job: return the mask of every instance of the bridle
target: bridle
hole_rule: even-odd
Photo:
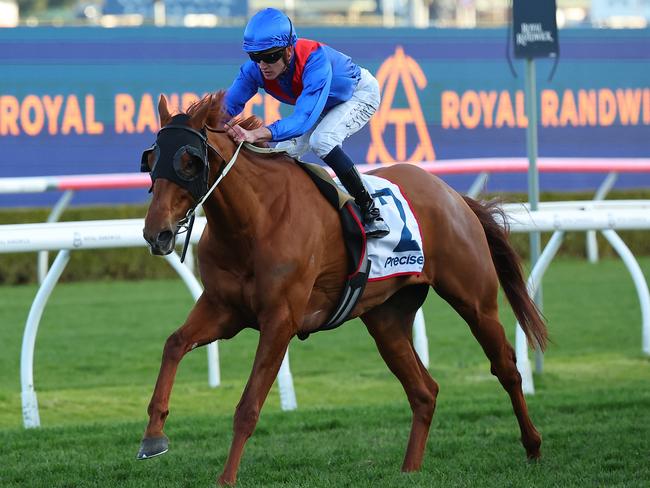
[[[236,160],[244,141],[241,141],[238,146],[230,161],[224,166],[219,175],[213,184],[201,198],[198,203],[189,209],[185,217],[178,222],[177,228],[183,230],[179,231],[177,229],[177,235],[187,231],[187,233],[180,260],[182,264],[184,261],[189,244],[196,213],[196,209],[203,204],[221,181],[227,174],[234,164]],[[225,160],[223,157],[213,146],[208,143],[206,138],[207,147],[213,150],[222,160],[225,164]],[[217,132],[224,133],[224,130],[213,130],[213,132]],[[209,163],[207,163],[208,169],[209,167]]]
[[[161,128],[157,134],[156,143],[143,152],[141,163],[141,171],[150,173],[152,181],[151,192],[156,179],[162,177],[175,183],[189,192],[196,202],[187,212],[185,216],[177,224],[175,235],[186,233],[186,237],[181,257],[183,263],[188,248],[197,209],[204,203],[235,163],[243,142],[240,143],[228,164],[221,152],[208,141],[206,131],[217,133],[225,133],[226,129],[217,129],[204,125],[201,131],[196,130],[185,123],[190,119],[186,114],[180,114],[172,117],[172,123]],[[200,171],[193,175],[187,175],[182,172],[181,159],[184,154],[188,154],[192,157],[200,159],[203,165]],[[209,149],[213,152],[225,163],[214,183],[209,187],[209,174],[210,168],[208,154]],[[148,158],[151,151],[156,155],[156,159],[151,169],[149,169]],[[171,164],[159,165],[161,158],[165,160],[171,159]]]

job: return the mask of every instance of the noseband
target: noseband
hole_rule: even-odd
[[[205,201],[234,164],[244,142],[240,143],[232,158],[224,167],[213,185],[209,187],[209,170],[208,149],[212,150],[225,164],[225,159],[217,149],[208,142],[205,131],[224,133],[223,129],[213,129],[205,125],[200,132],[189,126],[189,117],[185,114],[180,114],[173,117],[171,123],[160,129],[157,135],[156,142],[148,149],[143,152],[141,162],[141,172],[149,172],[152,180],[152,185],[149,192],[153,191],[153,184],[157,178],[163,178],[171,181],[188,191],[193,197],[196,203],[177,224],[176,235],[186,233],[186,237],[180,261],[183,262],[188,248],[196,211]],[[200,161],[200,168],[183,168],[183,156],[189,157],[191,162]],[[148,157],[152,152],[156,155],[153,167],[149,170]]]

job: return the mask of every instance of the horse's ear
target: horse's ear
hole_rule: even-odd
[[[199,102],[199,106],[197,111],[193,114],[191,119],[190,124],[195,130],[199,130],[203,128],[206,123],[207,118],[213,101],[213,94],[210,94],[203,100]]]
[[[161,93],[158,105],[158,109],[160,120],[160,126],[163,127],[168,124],[171,119],[171,115],[169,112],[166,97]]]

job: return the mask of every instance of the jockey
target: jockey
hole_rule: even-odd
[[[296,106],[293,114],[264,127],[248,131],[237,125],[228,129],[229,135],[238,142],[278,141],[276,146],[297,159],[311,150],[334,170],[343,185],[360,207],[367,237],[382,238],[390,232],[352,161],[341,147],[343,141],[363,127],[378,108],[380,101],[378,82],[369,71],[356,65],[349,57],[328,46],[312,40],[298,39],[290,19],[278,9],[268,8],[254,15],[245,27],[243,47],[251,59],[241,66],[239,74],[227,91],[225,97],[226,110],[232,117],[242,112],[245,104],[261,88],[279,101]]]

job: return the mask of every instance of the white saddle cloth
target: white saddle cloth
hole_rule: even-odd
[[[368,190],[374,198],[375,204],[380,210],[382,217],[390,229],[390,234],[380,239],[367,239],[368,253],[371,265],[369,281],[385,279],[399,275],[418,274],[422,271],[424,263],[424,255],[422,249],[422,241],[418,223],[407,200],[403,196],[398,186],[385,179],[371,175],[362,175],[363,180]],[[335,181],[343,191],[346,191],[336,178]]]

